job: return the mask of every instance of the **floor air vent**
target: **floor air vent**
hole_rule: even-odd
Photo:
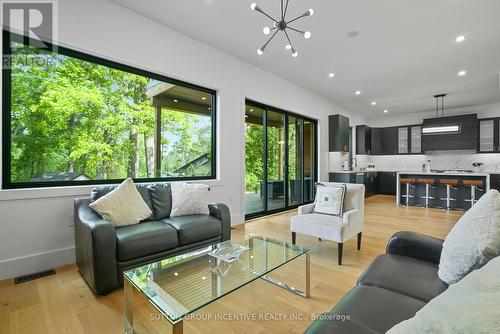
[[[15,284],[18,284],[33,280],[44,277],[56,274],[55,269],[51,269],[49,270],[37,273],[26,275],[18,277],[15,278]]]

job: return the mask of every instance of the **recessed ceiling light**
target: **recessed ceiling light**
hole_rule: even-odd
[[[465,37],[464,35],[460,35],[456,37],[455,41],[458,43],[465,41]]]
[[[387,109],[382,112],[387,113],[388,113],[388,110]]]
[[[329,78],[332,78],[336,75],[333,73],[329,73],[328,77],[329,75]]]
[[[361,93],[361,91],[356,91],[355,93],[356,95],[360,95]]]
[[[458,75],[461,76],[465,76],[467,73],[467,71],[463,70],[462,70],[458,72]]]
[[[374,106],[377,104],[374,100],[372,103],[371,101],[371,105]]]
[[[176,103],[179,101],[176,99],[174,99],[173,102]]]

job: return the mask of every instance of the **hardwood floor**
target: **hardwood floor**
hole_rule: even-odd
[[[337,243],[301,235],[297,235],[297,243],[311,247],[311,299],[304,299],[265,281],[258,280],[226,296],[197,312],[196,316],[204,320],[192,319],[184,322],[184,332],[189,333],[302,333],[311,321],[311,316],[330,310],[343,295],[354,286],[357,277],[374,257],[384,252],[387,240],[395,231],[406,230],[416,231],[443,238],[463,213],[457,212],[446,212],[441,210],[398,206],[394,205],[394,197],[378,195],[366,200],[365,221],[361,251],[356,250],[356,237],[344,244],[343,266],[337,266]],[[79,274],[74,264],[56,269],[58,274],[14,286],[13,280],[0,281],[0,333],[123,333],[123,290],[118,290],[106,296],[94,296]],[[284,213],[254,220],[238,227],[233,230],[233,238],[242,238],[252,233],[290,241],[289,222],[295,211]],[[298,259],[275,272],[274,276],[301,287],[304,283],[304,259]],[[213,319],[225,314],[226,319]]]

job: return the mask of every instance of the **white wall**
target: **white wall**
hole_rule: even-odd
[[[327,179],[328,142],[327,137],[327,115],[339,113],[351,117],[351,124],[363,124],[365,120],[321,97],[256,67],[112,3],[107,1],[88,0],[84,1],[70,0],[59,0],[59,43],[65,46],[217,90],[218,97],[217,152],[218,180],[208,182],[212,187],[212,201],[226,203],[230,207],[234,225],[244,222],[243,180],[244,162],[244,103],[245,97],[319,120],[319,133],[320,179]],[[14,190],[0,190],[0,279],[38,271],[52,267],[74,262],[73,209],[72,202],[75,197],[84,196],[90,192],[91,187]]]

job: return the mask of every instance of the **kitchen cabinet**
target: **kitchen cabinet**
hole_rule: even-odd
[[[381,155],[382,153],[382,143],[381,138],[382,136],[381,131],[382,133],[382,128],[372,128],[371,131],[371,144],[370,151],[372,155]]]
[[[390,127],[386,128],[382,128],[381,133],[381,149],[382,155],[393,155],[397,154],[398,142],[398,129],[395,127]]]
[[[329,152],[349,152],[349,134],[350,130],[349,125],[349,118],[338,114],[336,115],[329,115],[329,126],[328,130],[329,136]]]
[[[411,126],[410,129],[410,153],[414,154],[418,154],[422,153],[421,138],[422,134],[421,131],[421,126]]]
[[[398,149],[397,153],[400,154],[407,154],[409,151],[409,128],[407,127],[399,127],[398,130]]]
[[[363,155],[370,155],[371,153],[371,128],[365,125],[360,125],[356,126],[356,154]]]
[[[378,172],[378,193],[386,195],[396,195],[397,183],[397,172]]]
[[[329,176],[329,180],[330,182],[349,183],[356,183],[356,173],[354,172],[346,172],[344,173],[330,173]]]
[[[378,192],[378,179],[377,172],[365,172],[364,175],[364,182],[363,182],[365,186],[365,197],[369,197],[377,194]]]
[[[490,118],[488,119],[483,119],[479,120],[479,138],[478,153],[485,153],[500,152],[500,118]]]

